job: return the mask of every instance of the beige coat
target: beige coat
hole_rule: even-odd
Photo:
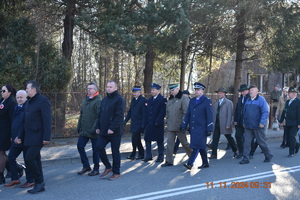
[[[230,134],[232,133],[233,115],[233,102],[225,97],[221,105],[219,113],[220,125],[220,130],[221,134]],[[216,123],[216,117],[219,100],[215,102],[213,106],[214,116],[214,126]],[[227,131],[226,127],[230,127]]]
[[[189,103],[189,99],[187,96],[183,95],[181,91],[180,90],[176,96],[169,99],[167,103],[166,110],[166,119],[167,127],[168,131],[180,131],[180,127],[182,123],[188,107]]]
[[[275,116],[278,116],[278,121],[281,117],[281,115],[283,111],[285,104],[286,100],[288,100],[288,97],[285,101],[283,96],[282,95],[279,99],[279,101],[278,106],[276,111]],[[285,125],[285,120],[284,118],[283,125]]]

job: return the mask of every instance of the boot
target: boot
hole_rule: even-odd
[[[5,183],[5,179],[3,171],[1,174],[0,172],[0,185]]]

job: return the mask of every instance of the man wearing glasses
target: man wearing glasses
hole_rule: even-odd
[[[94,176],[99,174],[99,153],[95,150],[98,137],[96,133],[96,125],[101,103],[101,97],[98,91],[98,86],[94,83],[89,83],[87,87],[87,95],[82,104],[80,115],[77,128],[79,136],[78,140],[77,147],[83,166],[82,170],[78,172],[78,175],[82,175],[90,170],[91,172],[87,174],[90,176]],[[92,172],[88,158],[86,154],[85,147],[89,140],[91,140],[92,146],[94,167]]]

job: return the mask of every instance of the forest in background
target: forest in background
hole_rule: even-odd
[[[167,95],[167,83],[180,83],[181,89],[192,89],[193,82],[201,81],[204,77],[208,92],[214,91],[214,80],[210,79],[211,74],[226,63],[234,61],[235,65],[234,85],[223,85],[236,93],[241,83],[241,72],[244,64],[259,60],[260,65],[268,70],[299,75],[300,57],[300,2],[295,0],[140,0],[0,0],[0,67],[1,71],[0,80],[1,84],[9,83],[18,89],[23,89],[27,80],[35,79],[41,83],[43,92],[47,94],[54,106],[53,111],[56,121],[54,126],[57,133],[64,132],[66,124],[66,115],[70,111],[76,111],[82,100],[88,82],[96,82],[102,94],[105,94],[105,85],[108,80],[115,80],[119,85],[120,93],[124,95],[129,103],[131,88],[135,85],[142,85],[146,94],[150,91],[150,83],[155,82],[163,86],[163,94]]]

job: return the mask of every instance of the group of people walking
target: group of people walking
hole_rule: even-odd
[[[26,182],[20,186],[24,188],[34,187],[26,192],[34,194],[38,192],[45,191],[45,186],[42,168],[41,157],[40,152],[43,146],[50,143],[51,133],[51,127],[52,123],[51,118],[52,115],[50,101],[40,94],[40,87],[38,81],[28,81],[26,85],[26,90],[20,90],[17,92],[11,85],[7,84],[3,86],[1,92],[2,96],[0,108],[0,178],[0,184],[5,184],[4,170],[6,165],[10,173],[11,181],[4,186],[7,187],[12,187],[21,183],[19,179],[23,174],[23,168],[18,165],[16,158],[23,152],[24,161],[25,161]],[[6,154],[6,150],[10,150],[8,156]]]
[[[242,159],[239,164],[248,164],[258,143],[265,156],[264,162],[270,162],[273,156],[266,141],[265,132],[267,128],[270,109],[268,104],[264,97],[260,94],[257,86],[253,85],[249,87],[244,83],[239,88],[240,96],[234,111],[233,102],[226,97],[227,90],[221,87],[216,91],[218,99],[214,102],[204,94],[206,88],[203,84],[198,82],[194,83],[194,91],[195,97],[190,99],[188,91],[181,91],[178,84],[168,84],[170,95],[168,100],[160,94],[161,86],[155,83],[151,84],[151,96],[148,100],[142,96],[141,86],[134,86],[132,90],[133,95],[127,115],[124,116],[126,107],[124,98],[118,92],[118,84],[114,81],[109,81],[106,86],[106,94],[103,100],[95,83],[87,84],[87,95],[82,103],[77,129],[79,135],[77,147],[82,163],[82,169],[77,174],[82,175],[88,172],[88,176],[95,176],[100,174],[99,170],[100,160],[106,168],[100,175],[101,179],[116,180],[121,178],[121,162],[120,149],[121,139],[126,123],[130,120],[130,131],[132,135],[132,152],[126,159],[135,160],[140,159],[145,162],[153,161],[152,148],[152,142],[157,142],[158,154],[155,162],[164,162],[160,167],[169,167],[174,165],[174,149],[176,137],[180,142],[189,158],[184,167],[191,170],[199,153],[203,164],[197,168],[209,168],[209,159],[217,159],[219,137],[224,134],[233,152],[233,158]],[[7,163],[6,150],[10,151],[8,157],[11,174],[11,182],[4,186],[9,187],[20,184],[20,169],[15,159],[23,152],[26,169],[26,183],[20,187],[33,187],[28,193],[35,193],[45,191],[40,152],[44,144],[48,144],[51,136],[51,108],[49,100],[40,94],[39,84],[35,81],[28,81],[26,90],[19,90],[16,94],[17,104],[14,99],[15,91],[11,85],[2,86],[2,98],[0,108],[0,124],[2,128],[0,132],[0,184],[5,183],[4,170]],[[284,92],[279,104],[275,115],[284,128],[284,147],[289,147],[288,157],[293,157],[300,149],[296,137],[297,132],[300,127],[300,101],[297,97],[297,92],[295,88],[291,87]],[[93,168],[91,166],[85,150],[86,144],[91,140],[93,155]],[[111,146],[112,156],[112,164],[109,160],[105,148],[109,142]],[[167,145],[165,153],[164,142],[165,120],[167,127]],[[142,146],[141,137],[143,132],[146,149]],[[207,137],[212,136],[212,142],[207,145]],[[207,147],[213,149],[208,159]],[[187,141],[186,132],[190,132],[190,142]],[[231,136],[235,125],[235,139]]]

